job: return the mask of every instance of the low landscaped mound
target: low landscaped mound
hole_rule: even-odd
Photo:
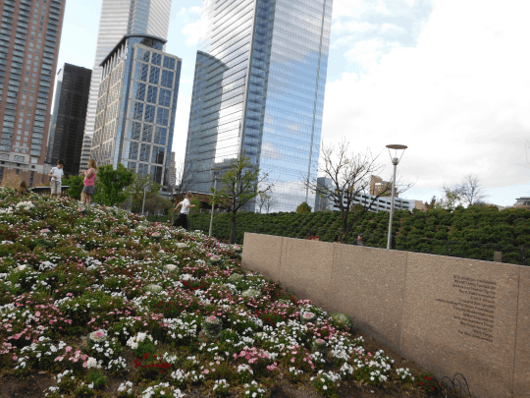
[[[16,382],[31,374],[43,373],[54,377],[41,396],[54,397],[151,397],[215,396],[264,397],[271,395],[280,380],[313,388],[324,396],[336,396],[340,384],[356,382],[372,386],[397,386],[417,392],[410,370],[393,366],[393,361],[383,351],[367,352],[362,338],[351,334],[351,321],[341,313],[330,316],[312,303],[285,293],[279,284],[240,268],[239,249],[201,234],[145,221],[142,217],[116,208],[82,207],[75,201],[32,196],[20,200],[11,189],[0,188],[0,377]]]

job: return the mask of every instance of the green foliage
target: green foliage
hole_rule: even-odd
[[[271,185],[267,183],[268,174],[260,173],[259,165],[253,165],[248,157],[244,155],[232,160],[228,168],[224,169],[220,177],[219,189],[212,189],[214,196],[214,201],[227,208],[232,215],[231,219],[232,223],[230,235],[230,241],[235,243],[236,223],[236,214],[247,203],[255,198],[260,192],[270,190]]]
[[[81,193],[84,187],[83,180],[84,182],[84,176],[80,175],[76,176],[72,175],[67,177],[66,182],[64,179],[63,181],[63,185],[69,185],[70,187],[68,190],[68,195],[72,198],[78,200],[80,200],[81,196]]]
[[[115,171],[111,165],[104,165],[98,168],[98,176],[96,180],[96,193],[94,200],[98,203],[108,206],[113,206],[122,203],[126,200],[127,196],[125,189],[133,183],[134,179],[134,173],[126,168],[120,163]]]
[[[311,212],[311,206],[308,205],[307,202],[303,202],[297,207],[296,212],[300,214],[309,213]]]
[[[495,207],[483,207],[473,206],[452,211],[436,208],[423,212],[416,209],[412,212],[401,210],[395,213],[393,232],[397,237],[397,249],[411,251],[480,259],[492,261],[494,250],[503,252],[503,262],[522,264],[522,253],[521,246],[530,247],[530,211],[526,209],[508,209],[500,211]],[[284,212],[267,214],[249,213],[237,213],[236,242],[242,243],[245,232],[305,239],[311,236],[319,236],[321,240],[331,242],[342,232],[340,212],[324,212],[319,211],[311,213]],[[388,212],[375,213],[367,212],[355,222],[351,218],[353,226],[343,242],[352,243],[361,231],[364,235],[364,245],[374,247],[386,247],[386,236],[388,229]],[[232,220],[230,213],[214,214],[213,235],[222,240],[229,240]],[[195,214],[190,217],[190,228],[194,230],[201,229],[208,232],[210,214]]]
[[[158,201],[158,192],[160,191],[161,185],[154,181],[153,180],[151,175],[142,176],[138,174],[133,174],[132,183],[126,188],[127,194],[131,195],[132,202],[131,205],[131,211],[137,213],[141,213],[144,196],[144,187],[145,189],[145,194],[146,206],[148,206],[149,201],[154,197]]]
[[[87,379],[89,384],[93,384],[93,388],[97,390],[101,390],[106,386],[107,382],[107,378],[103,372],[101,370],[97,369],[91,369],[87,375]]]

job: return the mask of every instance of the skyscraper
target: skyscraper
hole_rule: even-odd
[[[126,34],[147,34],[167,40],[171,4],[171,0],[103,0],[100,21],[95,61],[92,76],[85,128],[85,134],[92,135],[94,131],[94,126],[100,81],[102,72],[101,63]]]
[[[46,163],[54,165],[60,158],[65,161],[64,171],[65,175],[75,175],[79,173],[85,121],[92,70],[65,63],[58,75],[54,111],[49,136]],[[86,163],[80,165],[86,167]]]
[[[212,168],[220,168],[241,154],[246,154],[262,171],[270,173],[270,178],[276,181],[274,193],[278,211],[293,211],[303,200],[314,206],[314,195],[304,189],[299,180],[314,177],[319,155],[323,108],[331,25],[332,0],[240,0],[236,2],[203,0],[202,21],[206,31],[197,53],[197,57],[186,152],[186,165],[193,174],[193,192],[208,193],[213,183]]]
[[[150,174],[156,182],[168,186],[169,182],[170,155],[172,145],[181,67],[182,62],[178,57],[162,52],[165,40],[149,35],[126,35],[107,56],[101,64],[103,70],[96,113],[95,130],[92,143],[92,155],[99,165],[112,164],[115,168],[120,162],[126,167],[143,176]]]
[[[0,28],[0,180],[7,170],[11,169],[30,185],[49,180],[44,174],[44,164],[46,153],[45,145],[49,128],[53,89],[64,11],[65,0],[3,0],[0,4],[2,15]]]

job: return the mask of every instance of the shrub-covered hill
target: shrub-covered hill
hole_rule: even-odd
[[[269,397],[280,381],[313,397],[317,393],[326,397],[357,396],[372,389],[373,397],[421,397],[434,381],[399,365],[384,351],[369,351],[361,335],[351,333],[351,320],[342,314],[328,314],[308,300],[301,300],[283,290],[279,284],[239,267],[240,247],[223,244],[198,232],[188,233],[164,223],[149,223],[141,217],[119,209],[98,207],[78,208],[77,201],[52,199],[33,195],[22,199],[15,196],[13,190],[0,188],[0,392],[19,397],[119,397],[123,398],[190,397]]]
[[[485,208],[473,207],[465,209],[461,207],[454,211],[441,210],[417,211],[412,212],[400,210],[395,213],[393,233],[396,237],[396,249],[492,260],[494,250],[503,251],[503,261],[522,264],[523,246],[530,247],[530,210],[513,208],[499,211],[497,207],[490,206]],[[266,234],[307,239],[310,235],[318,235],[323,240],[332,242],[341,229],[341,216],[339,212],[289,213],[256,214],[242,212],[237,215],[237,242],[242,242],[244,232],[257,232]],[[361,231],[364,235],[364,242],[369,246],[386,247],[389,216],[388,212],[367,212],[357,222],[348,237],[347,243],[352,243]],[[220,213],[214,215],[214,235],[222,239],[228,239],[230,230],[230,214]],[[191,228],[208,231],[210,215],[205,213],[190,215]],[[349,214],[352,221],[355,215]]]

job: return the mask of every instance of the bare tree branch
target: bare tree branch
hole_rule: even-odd
[[[463,202],[467,204],[469,208],[470,207],[480,202],[483,202],[487,196],[484,191],[483,187],[481,186],[479,176],[477,175],[470,174],[465,176],[461,184],[457,187],[459,195]]]
[[[344,242],[356,221],[360,219],[364,213],[372,209],[375,203],[380,197],[391,193],[392,184],[385,184],[374,194],[370,194],[370,185],[372,177],[381,173],[385,166],[377,163],[378,156],[374,157],[368,149],[365,153],[354,153],[349,151],[348,144],[344,139],[337,145],[322,146],[321,163],[317,172],[329,179],[330,184],[318,184],[318,178],[309,179],[301,179],[301,183],[321,198],[333,203],[341,212],[342,230],[342,241]],[[403,192],[410,188],[411,184],[400,186],[396,191]],[[358,203],[360,210],[352,212],[352,207]],[[349,218],[350,213],[354,214],[353,219]]]

